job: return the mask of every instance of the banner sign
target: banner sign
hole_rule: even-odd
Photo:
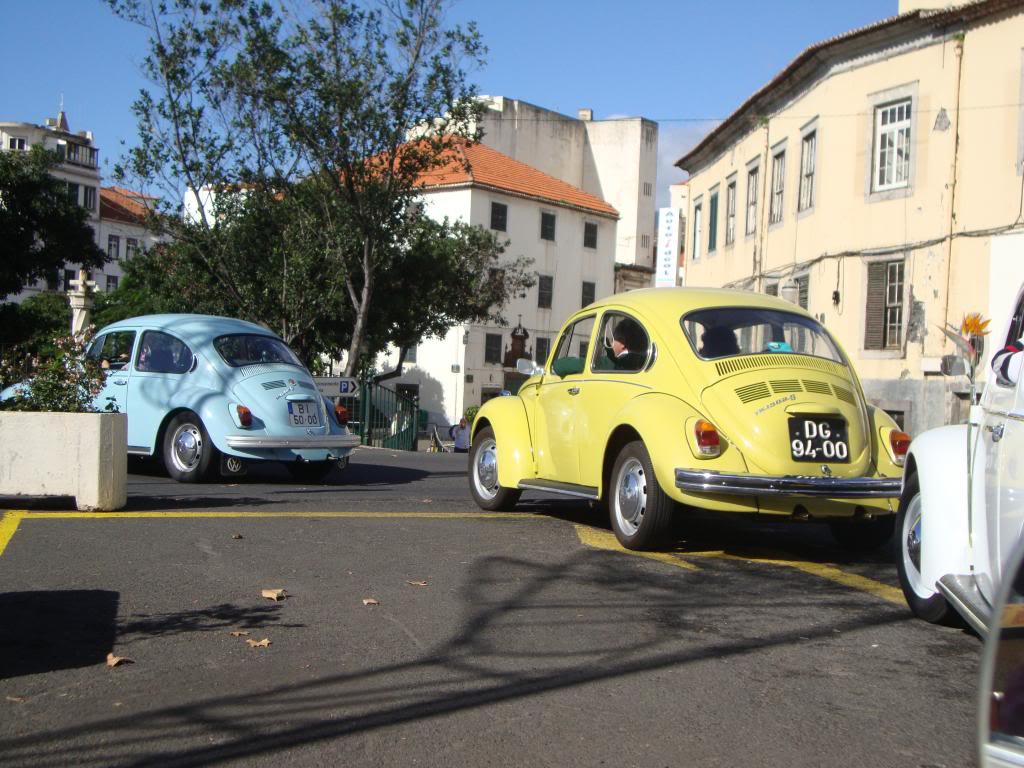
[[[658,219],[657,253],[655,283],[655,287],[675,287],[677,283],[680,230],[680,210],[673,208],[660,208]]]

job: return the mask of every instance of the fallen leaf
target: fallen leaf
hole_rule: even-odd
[[[268,637],[261,640],[259,642],[252,639],[247,639],[246,642],[251,648],[264,647],[268,647],[272,644]]]
[[[107,654],[106,663],[108,667],[115,667],[124,664],[130,664],[135,662],[131,659],[126,657],[115,656],[112,652]]]
[[[15,696],[5,696],[6,701],[14,703],[22,703],[26,700],[24,698]]]
[[[113,703],[113,707],[119,707],[123,706],[123,703],[118,701]]]
[[[432,499],[426,498],[425,499],[421,499],[421,503],[432,503]]]
[[[234,637],[240,637],[249,635],[251,633],[248,631],[230,631],[230,635]]]
[[[240,540],[244,538],[241,534],[232,534],[232,539],[236,540]]]
[[[428,586],[428,581],[407,581],[406,583],[412,586],[420,587],[424,587]]]
[[[380,604],[378,600],[374,598],[364,598],[362,602],[363,602],[364,606],[375,606]]]
[[[288,595],[286,594],[284,589],[264,589],[261,593],[262,597],[276,601],[284,600]]]

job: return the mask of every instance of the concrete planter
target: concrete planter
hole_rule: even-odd
[[[0,495],[53,496],[74,496],[78,510],[115,510],[126,505],[127,458],[127,418],[125,414],[110,413],[0,412]]]

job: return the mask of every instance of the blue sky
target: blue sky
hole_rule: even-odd
[[[774,4],[756,0],[635,0],[631,2],[600,0],[456,0],[448,15],[454,21],[475,20],[489,49],[488,64],[471,75],[482,93],[517,98],[573,116],[579,107],[593,108],[595,119],[623,115],[648,117],[660,122],[659,203],[665,203],[667,185],[682,177],[671,165],[719,119],[726,116],[810,44],[896,13],[897,0],[783,0]],[[56,113],[62,95],[72,130],[93,130],[106,174],[137,132],[129,106],[144,82],[137,70],[147,44],[143,30],[114,17],[102,0],[0,0],[0,60],[5,75],[0,86],[0,119],[40,123]]]

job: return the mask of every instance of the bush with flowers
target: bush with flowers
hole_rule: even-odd
[[[0,388],[11,387],[0,402],[0,410],[21,411],[79,413],[97,412],[93,402],[103,388],[106,373],[97,362],[86,358],[85,351],[92,334],[92,330],[80,338],[68,336],[55,339],[52,344],[33,350],[23,347],[13,347],[0,361]]]

